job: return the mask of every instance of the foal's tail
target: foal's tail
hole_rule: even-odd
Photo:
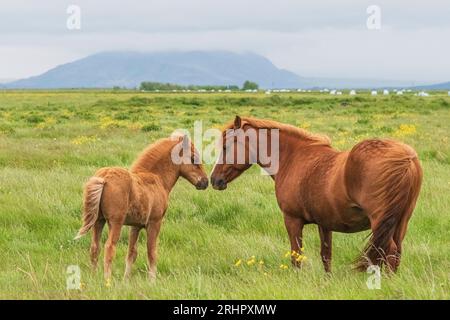
[[[79,239],[89,231],[97,220],[99,211],[100,203],[101,198],[105,182],[103,178],[93,176],[95,177],[90,178],[86,184],[84,189],[83,206],[83,214],[82,218],[83,220],[83,224],[74,240]]]
[[[406,225],[414,209],[420,190],[422,179],[422,170],[415,151],[406,146],[407,148],[407,154],[404,153],[405,149],[401,153],[395,152],[385,154],[385,158],[380,165],[380,174],[374,182],[375,192],[374,196],[378,203],[378,207],[372,214],[373,218],[372,225],[372,234],[362,256],[357,263],[356,268],[364,272],[369,264],[375,264],[380,265],[384,263],[390,267],[395,271],[400,262],[400,247],[397,249],[396,236],[399,232],[404,233],[406,230]],[[401,239],[398,245],[401,246]]]

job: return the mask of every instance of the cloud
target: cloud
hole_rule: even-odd
[[[367,7],[374,1],[327,1],[269,0],[264,2],[252,0],[232,0],[221,2],[208,0],[120,1],[116,0],[76,1],[45,0],[31,6],[29,1],[19,0],[5,0],[0,15],[0,78],[23,77],[40,73],[58,64],[76,59],[98,51],[113,50],[207,50],[222,49],[236,51],[253,51],[269,57],[276,65],[307,76],[383,78],[388,79],[419,81],[444,81],[450,79],[450,44],[444,40],[450,36],[450,7],[442,1],[376,1],[382,10],[382,31],[370,31],[366,29]],[[78,4],[82,11],[82,30],[70,31],[66,29],[67,9],[68,4]]]

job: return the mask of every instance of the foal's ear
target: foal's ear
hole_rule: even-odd
[[[184,134],[180,139],[182,140],[182,146],[183,150],[190,150],[190,141],[188,135]]]
[[[240,129],[241,127],[242,122],[240,117],[237,114],[234,121],[234,129]]]

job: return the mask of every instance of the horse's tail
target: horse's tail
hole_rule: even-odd
[[[373,220],[371,218],[372,228],[372,234],[362,256],[357,263],[356,268],[364,272],[369,264],[373,264],[380,265],[384,263],[396,270],[400,262],[400,250],[394,240],[394,235],[404,225],[405,228],[403,234],[406,230],[406,225],[414,209],[420,190],[422,179],[422,170],[415,151],[408,146],[402,145],[401,150],[395,149],[387,150],[380,164],[380,173],[373,183],[375,192],[374,196],[379,206],[371,213]]]
[[[89,179],[84,188],[83,207],[83,214],[82,216],[83,224],[78,233],[74,239],[75,240],[79,239],[89,231],[97,220],[99,212],[101,196],[102,196],[105,180],[102,178],[93,176]]]

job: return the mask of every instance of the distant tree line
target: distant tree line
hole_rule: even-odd
[[[171,91],[175,90],[179,91],[186,90],[196,91],[201,90],[211,91],[213,90],[217,91],[220,90],[224,91],[225,90],[234,90],[232,91],[240,90],[239,86],[235,85],[181,85],[169,83],[151,82],[141,82],[139,89],[146,91]],[[253,82],[246,81],[243,86],[242,90],[257,90],[259,85]]]
[[[247,81],[244,82],[243,87],[242,89],[245,90],[258,90],[259,86],[257,83],[253,82],[247,80]]]

